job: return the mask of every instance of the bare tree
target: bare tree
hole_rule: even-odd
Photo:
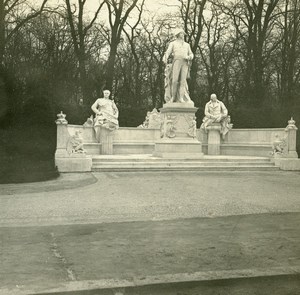
[[[231,17],[237,36],[240,41],[240,51],[244,57],[242,62],[245,66],[244,75],[244,84],[242,96],[249,102],[255,105],[260,105],[267,99],[266,78],[266,69],[273,53],[280,43],[280,41],[273,36],[276,34],[276,25],[279,15],[280,15],[278,5],[280,0],[260,0],[256,1],[250,0],[243,0],[243,2],[235,1],[226,6],[221,1],[217,1],[224,12]]]
[[[146,44],[144,53],[145,55],[143,59],[146,64],[148,74],[147,74],[149,93],[151,97],[152,103],[152,107],[158,107],[162,105],[164,101],[164,70],[163,57],[167,49],[167,45],[172,39],[168,16],[162,15],[161,17],[142,22],[143,26],[144,34],[144,43]]]
[[[285,4],[283,14],[283,18],[281,50],[281,55],[280,86],[280,93],[279,95],[281,103],[294,103],[297,96],[297,84],[299,84],[300,72],[299,68],[300,58],[300,46],[299,42],[300,36],[300,0],[285,0]]]
[[[185,33],[187,34],[186,41],[190,44],[192,52],[196,55],[200,40],[203,28],[203,14],[206,4],[207,0],[201,0],[203,1],[195,0],[179,0],[180,4],[180,11],[183,22]],[[190,77],[189,88],[191,95],[192,99],[195,99],[195,88],[197,80],[198,64],[195,58],[191,67],[190,73]]]
[[[208,85],[206,90],[208,91],[207,96],[211,93],[217,93],[220,98],[228,104],[230,100],[233,100],[232,94],[230,90],[233,76],[232,66],[234,57],[236,53],[236,47],[237,41],[231,33],[228,18],[214,3],[211,3],[209,10],[209,15],[203,19],[203,31],[201,41],[198,47],[199,47],[200,56],[205,69],[207,82]],[[203,79],[203,74],[198,76]]]
[[[208,88],[208,93],[216,93],[220,94],[221,83],[220,82],[220,75],[222,63],[221,48],[220,42],[221,37],[224,32],[225,25],[221,20],[219,15],[215,9],[211,9],[211,16],[208,20],[204,20],[205,34],[203,34],[206,39],[204,44],[198,47],[207,72]]]
[[[137,28],[141,20],[142,13],[145,0],[142,0],[141,7],[137,7],[139,12],[136,22],[132,25],[131,26],[128,22],[127,25],[129,32],[128,32],[126,28],[122,28],[127,37],[131,50],[134,59],[135,67],[133,75],[134,75],[134,84],[130,87],[135,90],[134,91],[133,96],[134,97],[137,104],[140,104],[141,100],[141,96],[142,84],[140,79],[141,71],[141,61],[139,55],[137,51],[137,47],[138,43],[137,39],[142,31],[138,28]]]
[[[0,0],[0,65],[2,65],[5,52],[5,48],[7,44],[14,34],[25,24],[32,19],[40,15],[43,11],[48,0],[43,0],[41,5],[37,9],[29,4],[29,1],[19,0]],[[21,11],[22,13],[18,13],[15,11]]]
[[[106,87],[112,89],[114,77],[114,73],[115,61],[117,53],[117,49],[121,39],[121,34],[130,14],[137,6],[138,0],[130,0],[132,1],[126,0],[103,0],[106,4],[108,9],[108,13],[110,29],[110,52],[109,57],[107,62],[106,75]],[[144,3],[143,0],[140,8],[141,10]]]
[[[105,0],[99,3],[99,5],[92,19],[88,23],[84,19],[84,15],[86,0],[77,0],[77,5],[72,5],[70,0],[65,0],[66,5],[67,17],[69,24],[75,52],[77,58],[81,84],[81,92],[83,93],[83,97],[89,97],[90,95],[86,85],[87,80],[86,75],[86,38],[90,29],[91,29],[98,16],[101,9],[105,3]]]

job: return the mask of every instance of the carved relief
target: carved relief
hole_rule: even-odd
[[[163,138],[165,134],[164,124],[164,120],[161,121],[160,130],[160,137]]]
[[[81,154],[86,153],[83,147],[83,140],[80,134],[82,132],[77,130],[74,135],[70,137],[69,142],[68,140],[67,150],[69,154]]]
[[[197,128],[196,118],[195,116],[191,117],[189,115],[188,124],[188,135],[193,138],[196,138],[196,134]]]
[[[166,115],[165,116],[163,121],[162,119],[161,128],[161,138],[165,137],[172,138],[176,137],[176,132],[175,134],[176,129],[175,125],[178,119],[176,116]]]
[[[280,157],[284,156],[287,152],[287,145],[286,138],[279,138],[278,134],[276,134],[275,137],[275,139],[272,145],[272,150],[271,155],[275,157]]]
[[[176,129],[175,125],[178,119],[177,116],[166,115],[165,128],[165,132],[164,136],[169,137],[167,138],[172,138],[176,137],[176,132],[175,134]]]
[[[158,109],[154,108],[152,111],[151,113],[150,111],[149,118],[149,123],[148,128],[152,128],[154,129],[159,128],[161,123],[162,117],[161,113],[156,110]]]
[[[143,124],[140,125],[136,128],[147,128],[156,129],[160,128],[161,124],[161,120],[162,114],[161,116],[160,111],[159,113],[155,107],[151,112],[147,112],[147,115]]]

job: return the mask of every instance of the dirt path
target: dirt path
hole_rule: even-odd
[[[300,238],[299,234],[300,222],[300,213],[286,213],[284,214],[266,214],[210,218],[197,218],[167,221],[118,223],[105,224],[35,227],[1,228],[2,245],[1,268],[1,286],[7,288],[35,286],[36,290],[51,288],[71,282],[91,280],[122,279],[127,280],[144,278],[147,283],[147,277],[152,276],[175,275],[179,273],[212,272],[234,271],[236,275],[244,270],[264,270],[268,272],[279,268],[283,271],[300,267]]]

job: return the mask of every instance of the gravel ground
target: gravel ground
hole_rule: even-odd
[[[196,217],[210,217],[277,212],[300,212],[300,172],[284,172],[278,171],[276,172],[230,172],[224,173],[212,172],[208,173],[198,172],[138,172],[79,174],[70,174],[66,177],[64,176],[57,181],[22,185],[0,185],[0,226],[46,225],[65,224],[160,220]]]
[[[63,174],[58,180],[38,183],[9,185],[0,185],[0,225],[1,249],[0,294],[15,294],[15,290],[24,290],[28,287],[38,290],[46,290],[51,287],[72,282],[84,282],[108,278],[133,278],[141,276],[213,271],[248,270],[262,269],[267,276],[272,269],[283,268],[282,274],[286,274],[294,267],[299,268],[299,248],[300,172],[274,172],[180,172],[152,172]],[[298,275],[289,285],[283,285],[275,279],[266,284],[266,280],[243,282],[241,287],[236,287],[236,279],[226,293],[219,292],[218,288],[191,288],[183,285],[182,294],[217,294],[258,294],[261,288],[273,286],[266,294],[292,294],[297,289]],[[132,294],[154,294],[142,288],[132,290]],[[165,284],[156,294],[173,294],[171,289],[163,293]],[[251,292],[246,291],[253,286],[257,288]],[[280,287],[286,290],[280,293]]]

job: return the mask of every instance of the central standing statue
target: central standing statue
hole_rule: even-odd
[[[176,39],[170,43],[166,52],[163,58],[163,62],[164,62],[166,66],[165,71],[165,100],[167,103],[172,102],[191,102],[188,90],[187,78],[189,77],[189,73],[191,62],[194,56],[188,43],[184,41],[184,31],[181,29],[176,29],[174,32]],[[172,59],[172,63],[168,63],[169,57],[173,58]]]

